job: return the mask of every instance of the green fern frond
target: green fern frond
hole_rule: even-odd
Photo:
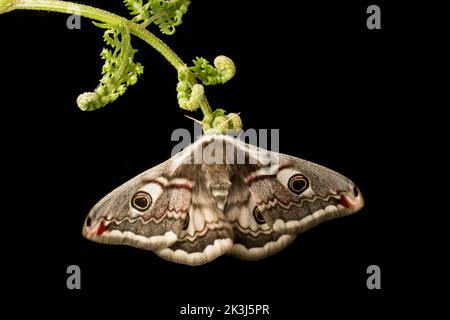
[[[225,110],[221,109],[217,109],[209,115],[205,116],[202,122],[204,132],[209,132],[214,131],[224,133],[228,131],[237,131],[242,129],[242,121],[238,114],[234,113],[229,113],[227,114]]]
[[[211,85],[222,84],[226,82],[232,78],[235,74],[236,70],[235,66],[232,60],[225,56],[222,55],[215,58],[214,62],[214,66],[210,65],[208,61],[204,58],[198,57],[193,61],[194,66],[190,68],[196,78],[200,80],[203,84],[207,85]]]
[[[236,69],[232,60],[224,56],[217,56],[212,66],[205,58],[196,58],[191,66],[186,65],[175,52],[161,40],[146,29],[152,23],[159,27],[162,33],[173,34],[177,26],[182,23],[182,19],[190,4],[190,0],[123,0],[126,6],[131,11],[132,21],[107,11],[94,7],[61,0],[0,0],[0,14],[11,11],[28,9],[60,12],[85,17],[98,22],[94,23],[98,27],[106,29],[103,38],[107,46],[100,54],[104,62],[102,69],[102,78],[97,88],[92,92],[87,92],[78,96],[77,103],[81,110],[96,110],[114,101],[126,91],[128,87],[136,83],[139,77],[143,72],[143,66],[139,63],[134,62],[134,56],[137,50],[133,49],[130,42],[131,34],[140,38],[159,52],[178,72],[177,96],[180,107],[185,110],[193,111],[201,109],[204,117],[202,122],[204,132],[215,131],[224,132],[230,130],[238,130],[242,128],[242,122],[239,113],[227,113],[222,109],[212,109],[206,97],[204,85],[213,85],[227,82],[235,75]]]
[[[160,30],[163,34],[171,35],[176,31],[175,27],[181,25],[183,16],[187,11],[188,7],[190,3],[190,0],[151,0],[149,1],[152,12],[152,18],[154,19],[154,23],[159,26]]]
[[[191,86],[189,81],[190,77],[190,72],[188,66],[184,66],[178,69],[178,77],[179,81],[177,85],[177,95],[178,101],[180,108],[190,111],[194,111],[200,107],[201,101],[204,95],[204,87],[200,84],[195,84]]]
[[[12,10],[14,10],[14,6],[16,5],[17,0],[0,0],[0,14],[2,14],[8,12]]]
[[[140,76],[143,72],[143,66],[139,63],[134,62],[134,54],[138,51],[132,48],[130,41],[130,34],[128,28],[121,26],[113,26],[106,24],[94,23],[95,25],[106,30],[103,37],[105,42],[115,50],[104,48],[100,54],[102,59],[105,60],[102,70],[103,76],[98,87],[92,92],[87,92],[80,95],[77,100],[78,107],[84,111],[89,111],[98,109],[114,101],[125,92],[128,86],[135,84]]]
[[[124,0],[124,2],[127,8],[132,12],[129,13],[134,16],[132,20],[134,22],[146,22],[151,17],[150,4],[148,1],[145,5],[142,0]]]
[[[161,32],[168,35],[173,34],[178,26],[182,23],[182,17],[187,11],[191,0],[148,0],[144,5],[144,0],[124,0],[126,7],[130,10],[133,17],[132,22],[142,22],[142,24],[146,26],[153,23],[159,27]]]

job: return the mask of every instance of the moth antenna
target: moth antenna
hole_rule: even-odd
[[[239,116],[241,112],[239,112],[235,114],[228,119],[224,122],[220,125],[222,126],[226,124],[226,123]]]
[[[193,121],[198,123],[202,125],[203,127],[203,123],[201,121],[187,115],[184,115],[185,117],[191,120],[193,120]]]

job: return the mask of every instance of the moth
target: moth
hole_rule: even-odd
[[[204,136],[165,162],[144,172],[116,189],[99,201],[88,214],[83,226],[83,236],[95,242],[110,244],[122,244],[153,251],[159,256],[167,260],[188,265],[202,265],[224,254],[246,260],[257,260],[275,254],[293,242],[297,235],[325,221],[357,212],[364,204],[363,197],[354,183],[347,178],[329,169],[299,158],[262,149],[226,135],[214,134]]]

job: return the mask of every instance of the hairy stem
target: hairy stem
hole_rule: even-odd
[[[76,3],[56,0],[0,0],[0,14],[14,10],[33,10],[50,11],[70,14],[74,14],[105,23],[116,24],[121,24],[125,26],[129,29],[130,33],[140,38],[156,50],[177,70],[185,65],[181,58],[174,52],[161,40],[142,26],[120,16],[101,9]],[[212,111],[205,96],[201,101],[201,109],[205,117],[211,115]],[[194,78],[190,82],[191,86],[197,83]]]

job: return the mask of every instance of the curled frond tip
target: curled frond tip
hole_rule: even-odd
[[[89,111],[98,109],[114,101],[125,92],[128,86],[135,84],[140,76],[143,72],[143,66],[139,63],[134,63],[134,54],[138,51],[132,48],[130,41],[130,34],[128,29],[123,26],[113,26],[106,24],[93,23],[100,27],[107,29],[103,35],[104,40],[113,50],[104,48],[100,54],[102,59],[105,60],[102,70],[103,75],[99,85],[94,92],[89,92],[81,94],[77,99],[77,103],[80,109],[84,111]]]

